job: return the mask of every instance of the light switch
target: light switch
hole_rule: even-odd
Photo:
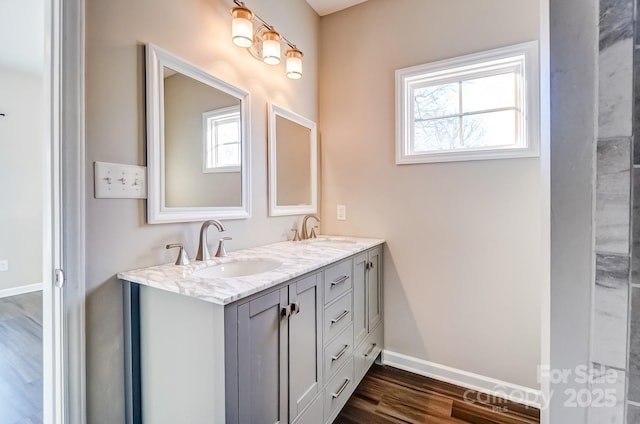
[[[146,167],[100,162],[94,162],[94,178],[95,198],[124,198],[147,199]]]
[[[0,272],[5,272],[9,270],[9,261],[7,260],[0,260]]]
[[[341,220],[343,221],[347,219],[346,216],[346,205],[337,205],[337,220]]]

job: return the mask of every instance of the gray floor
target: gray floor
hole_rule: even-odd
[[[43,423],[42,410],[43,373],[42,368],[42,292],[34,292],[0,299],[0,424],[39,424]]]

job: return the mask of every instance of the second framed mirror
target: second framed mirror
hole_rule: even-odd
[[[269,135],[268,139],[269,157],[269,216],[275,216],[296,215],[317,213],[317,186],[318,182],[317,171],[317,136],[316,123],[310,120],[276,105],[269,104]]]

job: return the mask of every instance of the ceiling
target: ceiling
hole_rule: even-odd
[[[44,52],[44,0],[0,0],[0,68],[35,74],[40,74],[43,68]]]
[[[368,0],[306,0],[309,5],[321,16],[323,16],[339,11],[364,2]]]

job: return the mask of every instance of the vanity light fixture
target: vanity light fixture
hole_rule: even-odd
[[[292,79],[300,79],[302,76],[302,60],[303,54],[299,49],[293,48],[286,51],[285,55],[287,58],[286,64],[286,68],[287,76]]]
[[[236,6],[231,9],[232,21],[232,40],[234,44],[240,47],[246,48],[253,57],[270,65],[276,65],[280,63],[281,59],[281,46],[284,42],[288,48],[285,53],[286,59],[286,73],[289,78],[294,79],[300,79],[302,76],[302,60],[303,54],[293,43],[276,31],[274,27],[269,24],[246,7],[243,1],[239,0],[233,0]],[[254,21],[259,25],[254,32]]]
[[[234,44],[240,47],[247,48],[253,44],[253,23],[254,15],[252,11],[242,6],[231,8],[231,13],[233,17],[232,24],[232,40]]]
[[[281,35],[277,32],[273,30],[268,30],[263,33],[262,48],[262,58],[265,63],[272,65],[276,65],[280,63],[280,43],[282,39]]]

